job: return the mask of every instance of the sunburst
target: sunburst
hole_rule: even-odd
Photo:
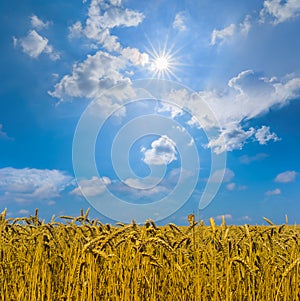
[[[169,79],[173,78],[177,79],[176,72],[177,68],[179,64],[178,60],[176,57],[176,51],[174,51],[174,46],[168,47],[167,46],[167,41],[164,46],[162,50],[161,48],[155,49],[152,43],[149,41],[150,47],[151,45],[151,50],[147,50],[150,58],[149,62],[150,64],[150,70],[153,74],[155,78],[156,77],[162,79]]]

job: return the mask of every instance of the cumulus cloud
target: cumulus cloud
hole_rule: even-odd
[[[65,172],[57,170],[39,169],[30,168],[18,169],[8,167],[0,169],[0,199],[8,201],[29,202],[33,200],[48,201],[53,198],[59,197],[61,192],[68,186],[72,184],[73,178]]]
[[[260,12],[260,21],[265,22],[269,17],[274,25],[288,21],[297,17],[300,15],[300,2],[296,0],[288,0],[284,1],[278,0],[268,0],[264,1],[264,6],[262,10]]]
[[[143,66],[147,64],[149,62],[149,58],[148,54],[144,53],[140,53],[138,49],[134,48],[130,48],[128,47],[124,49],[123,49],[121,53],[123,57],[130,61],[131,63],[135,65],[139,65]]]
[[[144,155],[144,159],[143,160],[146,164],[153,165],[160,165],[169,164],[177,159],[176,143],[166,135],[163,135],[158,139],[152,142],[151,144],[151,148],[149,149],[142,148],[141,152],[142,151]]]
[[[123,76],[120,71],[125,69],[127,61],[123,56],[114,56],[108,53],[99,50],[95,55],[88,55],[86,60],[78,64],[74,64],[72,74],[64,76],[59,83],[55,84],[54,91],[48,93],[52,96],[58,98],[63,101],[72,97],[82,97],[93,98],[101,94],[104,90],[112,87],[118,84],[129,82],[129,79]]]
[[[295,181],[296,177],[298,173],[295,171],[286,171],[284,172],[283,172],[277,175],[275,179],[275,182],[282,183],[287,183]]]
[[[82,35],[91,40],[92,40],[101,45],[107,50],[120,52],[122,48],[118,40],[117,36],[111,35],[110,30],[116,27],[129,27],[136,26],[143,21],[144,17],[142,13],[129,9],[124,9],[121,5],[121,1],[110,1],[110,3],[100,0],[92,0],[89,7],[87,19],[84,26],[78,21],[69,27],[69,37],[71,38],[78,37]]]
[[[187,17],[186,13],[182,11],[182,12],[177,13],[173,22],[173,28],[179,31],[185,31],[187,29],[186,25],[186,21]]]
[[[232,151],[237,149],[241,150],[248,139],[255,133],[255,129],[251,128],[247,130],[241,129],[243,128],[239,125],[233,123],[233,124],[228,125],[227,128],[223,129],[220,131],[220,135],[215,139],[211,139],[207,145],[207,147],[212,148],[216,154],[219,154],[225,151]]]
[[[84,61],[74,64],[72,70],[71,74],[66,75],[55,85],[54,90],[49,92],[51,96],[59,98],[61,102],[68,100],[75,97],[81,97],[94,98],[99,95],[104,91],[116,85],[130,83],[129,76],[133,74],[133,70],[124,70],[130,67],[144,66],[149,63],[149,58],[148,54],[140,52],[137,48],[123,47],[118,40],[118,36],[111,35],[110,29],[117,27],[124,27],[137,26],[144,18],[143,14],[132,10],[123,8],[120,1],[113,1],[107,2],[100,0],[92,0],[89,7],[88,13],[88,17],[84,25],[78,21],[73,24],[69,29],[69,38],[82,37],[82,36],[101,46],[103,50],[99,50],[93,55],[88,55]],[[105,100],[102,106],[107,107]],[[113,103],[108,106],[113,107]]]
[[[255,136],[260,145],[266,145],[267,143],[268,142],[273,140],[275,142],[280,140],[276,134],[270,132],[270,127],[266,126],[262,126],[261,128],[256,131]]]
[[[280,195],[281,194],[281,190],[277,188],[276,189],[267,191],[265,193],[266,196]]]
[[[78,182],[78,187],[77,187],[69,193],[81,196],[83,195],[87,197],[91,197],[95,196],[100,195],[105,191],[106,187],[107,186],[111,184],[111,180],[107,177],[104,177],[100,178],[95,176],[88,180],[82,180]]]
[[[42,36],[35,30],[30,30],[27,36],[18,39],[14,37],[14,45],[15,47],[19,45],[22,48],[23,52],[33,58],[37,58],[43,53],[45,53],[49,55],[50,59],[54,61],[59,59],[60,55],[55,51],[54,52],[53,46],[48,43],[49,42],[47,38]]]
[[[230,24],[229,26],[221,30],[214,29],[211,35],[211,45],[215,45],[217,42],[221,43],[225,41],[227,39],[234,35],[236,29],[236,25],[234,24]]]
[[[35,15],[30,16],[31,24],[32,27],[37,29],[38,30],[42,30],[40,29],[47,28],[50,24],[50,22],[48,21],[45,22],[40,19]]]
[[[273,141],[279,141],[277,135],[271,132],[270,128],[265,125],[258,129],[251,127],[244,127],[248,122],[269,112],[271,108],[279,108],[286,105],[300,95],[300,77],[287,76],[281,79],[264,77],[263,75],[252,70],[246,70],[241,72],[235,77],[231,78],[228,82],[228,89],[223,91],[213,90],[207,90],[191,93],[184,89],[174,91],[168,96],[169,100],[174,102],[181,107],[187,107],[195,117],[186,123],[197,125],[207,131],[215,128],[219,128],[218,135],[214,135],[207,146],[212,148],[216,153],[220,153],[237,149],[241,149],[248,140],[257,141],[262,144]]]

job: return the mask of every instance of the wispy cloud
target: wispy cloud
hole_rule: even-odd
[[[226,185],[227,190],[232,191],[236,188],[236,183],[232,182]]]
[[[232,219],[232,215],[228,213],[225,214],[216,216],[215,219],[217,220],[221,220],[223,217],[228,220]]]
[[[245,185],[238,185],[234,182],[232,182],[226,185],[226,189],[229,191],[242,191],[247,189],[248,187]]]
[[[9,137],[5,131],[3,130],[3,126],[4,125],[0,124],[0,139],[11,140],[13,140],[13,138]]]
[[[228,168],[224,169],[216,170],[212,175],[210,179],[211,182],[219,182],[220,180],[221,179],[223,183],[227,183],[231,181],[234,178],[235,174],[231,169]]]
[[[246,16],[242,23],[240,23],[240,26],[239,24],[241,34],[245,36],[248,34],[252,26],[251,21],[251,17],[250,15],[246,15]]]
[[[229,38],[234,35],[236,29],[236,25],[235,24],[230,24],[228,27],[224,27],[226,28],[220,30],[214,29],[211,35],[211,45],[216,45],[217,42],[221,43],[225,41]]]
[[[25,209],[20,209],[18,212],[18,214],[25,215],[27,215],[31,212],[29,210]]]
[[[246,215],[245,215],[241,217],[240,216],[239,220],[246,221],[251,221],[252,220],[250,216]]]
[[[35,15],[30,16],[31,24],[32,27],[38,29],[36,30],[40,30],[44,28],[47,28],[51,23],[48,21],[45,22],[43,21]]]
[[[277,188],[276,189],[267,191],[265,193],[266,196],[280,195],[281,194],[281,190]]]
[[[187,16],[186,12],[182,12],[184,11],[177,13],[173,22],[173,28],[177,30],[182,32],[183,31],[187,30],[186,22],[187,20]]]
[[[244,155],[239,158],[240,163],[245,164],[249,164],[253,162],[260,161],[261,161],[268,157],[269,156],[265,153],[259,153],[253,156],[245,155]]]
[[[111,180],[107,177],[105,177],[99,178],[95,176],[90,179],[82,180],[78,182],[78,187],[77,187],[69,193],[81,196],[83,195],[87,197],[98,196],[102,194],[105,190],[107,186],[111,184]]]
[[[282,183],[287,183],[295,181],[296,177],[298,173],[295,171],[286,171],[284,172],[283,172],[277,175],[275,179],[275,182]]]

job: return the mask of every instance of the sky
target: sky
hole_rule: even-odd
[[[91,207],[90,216],[105,222],[129,222],[133,219],[142,224],[148,217],[161,224],[170,223],[187,224],[187,216],[191,213],[208,223],[210,216],[220,223],[223,215],[229,224],[264,224],[264,216],[279,224],[285,223],[287,215],[289,224],[300,223],[300,162],[299,158],[300,134],[300,0],[233,1],[101,0],[65,1],[11,0],[0,3],[0,159],[0,210],[7,208],[9,217],[30,216],[39,207],[40,217],[46,220],[63,215],[78,216],[81,208],[85,211]]]

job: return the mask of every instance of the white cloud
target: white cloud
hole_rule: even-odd
[[[186,22],[187,17],[186,13],[182,11],[182,12],[177,13],[173,22],[173,28],[178,30],[181,31],[185,31],[187,29]]]
[[[227,168],[225,169],[216,170],[212,175],[210,179],[211,182],[220,182],[220,179],[223,183],[227,183],[229,182],[234,178],[235,174],[233,171]]]
[[[144,53],[140,53],[139,50],[135,48],[130,48],[128,47],[124,49],[121,51],[123,57],[124,57],[128,60],[133,64],[135,65],[139,65],[143,66],[149,62],[149,58],[148,54]]]
[[[268,144],[266,143],[273,140],[275,142],[280,140],[276,134],[270,132],[270,127],[264,126],[263,126],[255,132],[255,137],[259,143],[259,144],[264,145]]]
[[[110,29],[117,27],[129,27],[136,26],[143,21],[144,17],[143,13],[128,9],[121,8],[121,1],[116,0],[109,3],[99,0],[92,0],[89,7],[87,19],[84,26],[78,20],[76,23],[69,27],[70,34],[69,35],[70,38],[78,37],[82,35],[96,42],[101,45],[107,50],[120,52],[122,48],[118,40],[117,36],[111,35]]]
[[[144,152],[144,157],[143,161],[147,164],[152,165],[160,165],[169,164],[174,161],[177,160],[176,153],[177,155],[176,147],[176,143],[166,135],[162,135],[159,139],[156,140],[151,143],[151,148],[149,149],[142,149],[143,154]]]
[[[245,19],[244,19],[243,23],[240,24],[240,31],[242,35],[247,35],[249,32],[251,28],[251,17],[250,15],[246,15]]]
[[[192,137],[190,141],[188,144],[188,146],[193,146],[195,143],[194,139]]]
[[[284,1],[278,0],[268,0],[264,1],[264,7],[260,12],[260,20],[261,22],[265,22],[266,18],[270,17],[274,25],[288,21],[297,17],[300,15],[300,2],[297,0],[288,0]]]
[[[232,219],[232,215],[227,213],[228,214],[219,215],[215,217],[215,219],[220,220],[224,217],[226,219]]]
[[[251,217],[250,217],[247,215],[241,217],[238,219],[245,221],[251,221],[252,220]]]
[[[21,209],[17,212],[20,214],[25,215],[27,215],[31,212],[29,210],[25,209]]]
[[[0,192],[4,193],[2,198],[0,195],[0,199],[3,199],[7,201],[13,201],[22,202],[36,200],[48,200],[51,198],[59,197],[61,192],[69,185],[71,185],[73,178],[64,172],[58,170],[38,169],[29,168],[17,169],[10,167],[0,169]]]
[[[201,128],[201,125],[198,119],[194,116],[193,116],[187,121],[187,125],[189,125],[191,127]]]
[[[215,45],[218,41],[221,43],[223,42],[230,37],[234,35],[236,28],[235,24],[230,24],[229,26],[221,30],[214,29],[211,35],[211,45]]]
[[[170,193],[170,188],[164,185],[157,185],[149,189],[147,189],[143,188],[143,184],[141,179],[141,181],[134,181],[134,179],[128,179],[128,181],[124,181],[126,185],[120,182],[112,182],[112,184],[110,187],[110,191],[115,192],[122,193],[123,198],[127,199],[128,198],[134,200],[138,200],[141,198],[147,198],[147,202],[148,201],[152,198],[156,200],[161,198]]]
[[[213,148],[216,153],[220,153],[226,150],[231,151],[235,149],[241,149],[248,139],[257,140],[262,144],[279,139],[275,133],[271,133],[268,126],[263,126],[259,129],[249,128],[245,128],[244,124],[249,121],[269,112],[271,108],[279,108],[287,104],[300,95],[300,77],[287,76],[281,79],[263,77],[262,75],[251,70],[247,70],[240,73],[228,81],[228,89],[224,91],[210,90],[206,90],[195,93],[190,93],[186,90],[174,91],[168,96],[170,100],[175,102],[182,107],[188,107],[194,116],[187,124],[194,124],[194,120],[198,119],[202,128],[206,130],[219,127],[220,129],[219,134],[211,139],[208,146]],[[211,118],[211,114],[208,113],[209,109],[213,112],[218,123]]]
[[[215,46],[217,43],[222,44],[226,41],[227,41],[232,37],[235,35],[246,36],[247,36],[252,26],[251,21],[251,17],[250,15],[246,15],[244,19],[241,23],[237,25],[235,24],[231,24],[228,26],[220,30],[214,29],[211,35],[210,45]]]
[[[47,28],[50,24],[50,22],[48,21],[44,22],[35,15],[33,15],[29,18],[31,19],[31,23],[32,27],[37,29],[40,30],[44,28]]]
[[[266,197],[267,196],[280,195],[281,194],[281,190],[277,188],[276,189],[268,191],[265,192]]]
[[[81,196],[84,194],[84,196],[89,197],[100,195],[106,190],[106,186],[110,185],[111,184],[111,180],[107,177],[106,177],[99,178],[95,176],[88,180],[82,180],[78,182],[78,187],[77,187],[69,193],[74,194]]]
[[[264,153],[259,153],[255,155],[254,156],[244,155],[239,158],[239,161],[243,164],[249,164],[256,161],[260,161],[268,157],[268,155]]]
[[[24,53],[28,55],[33,58],[37,58],[43,53],[45,53],[49,55],[50,59],[54,61],[60,58],[60,57],[58,53],[54,51],[53,47],[49,44],[48,43],[48,39],[38,34],[35,30],[31,30],[26,36],[19,39],[18,39],[14,37],[13,36],[14,46],[20,45]]]
[[[296,177],[298,173],[295,171],[286,171],[284,172],[283,172],[277,175],[275,179],[275,182],[283,183],[287,183],[295,181]]]
[[[127,27],[137,26],[137,25],[143,21],[144,17],[145,16],[141,13],[133,10],[127,9],[123,9],[119,7],[111,7],[105,11],[103,15],[97,15],[93,17],[97,17],[97,25],[101,28],[109,28],[109,29],[122,26]]]
[[[65,76],[54,86],[54,90],[48,92],[52,96],[58,98],[63,102],[75,97],[96,98],[108,89],[120,84],[130,84],[130,79],[122,74],[126,74],[125,69],[129,66],[143,66],[148,63],[149,59],[148,55],[145,53],[141,53],[138,49],[129,47],[121,50],[121,55],[115,55],[99,50],[93,55],[88,55],[84,61],[73,65],[73,69],[71,74]],[[99,105],[110,108],[114,107],[114,103],[106,104],[107,100],[100,100]]]
[[[215,139],[211,139],[207,145],[207,147],[212,148],[216,154],[219,154],[225,151],[232,151],[237,149],[240,150],[244,147],[243,146],[250,137],[252,137],[255,132],[255,128],[249,128],[248,130],[244,130],[241,126],[233,123],[234,124],[228,124],[226,128],[221,130],[219,136]]]
[[[124,181],[124,183],[128,186],[132,188],[141,189],[149,189],[149,187],[153,187],[159,183],[160,181],[161,180],[156,178],[152,177],[154,178],[147,178],[147,182],[142,178],[129,178]]]
[[[63,101],[71,97],[82,97],[93,98],[100,94],[105,90],[121,83],[128,83],[130,80],[122,75],[119,71],[125,69],[127,61],[124,57],[112,55],[102,51],[98,51],[95,55],[88,55],[86,60],[78,64],[73,64],[73,70],[71,75],[65,75],[60,82],[55,85],[53,92],[48,92],[51,96],[59,98]]]
[[[157,111],[158,113],[167,112],[169,112],[170,113],[172,118],[174,118],[179,115],[182,115],[183,113],[183,111],[181,107],[177,106],[167,102],[163,102],[158,106]]]
[[[76,22],[70,26],[69,26],[68,30],[69,28],[69,33],[68,37],[71,39],[75,38],[79,38],[82,34],[83,29],[82,26],[81,22],[79,21]]]
[[[229,191],[242,191],[247,189],[248,187],[245,185],[237,185],[236,183],[232,182],[226,185],[226,189]]]
[[[226,185],[227,190],[232,191],[236,188],[236,183],[233,182]]]

